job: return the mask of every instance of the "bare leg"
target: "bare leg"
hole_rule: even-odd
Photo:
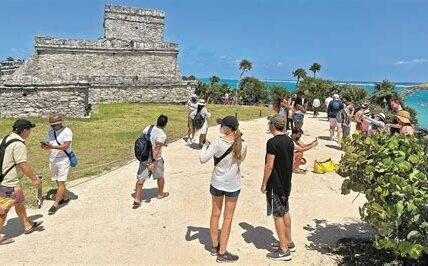
[[[303,157],[303,152],[296,152],[294,153],[293,170],[298,170],[300,165],[301,165]]]
[[[199,145],[201,145],[201,147],[206,139],[206,134],[200,134],[199,139]]]
[[[56,181],[58,187],[57,192],[55,197],[55,201],[53,205],[53,206],[58,207],[60,201],[66,197],[64,197],[65,191],[65,182],[61,181]]]
[[[26,210],[24,205],[20,203],[16,203],[15,205],[15,209],[16,213],[23,223],[24,227],[25,230],[29,230],[32,226],[32,224],[29,219],[27,215]]]
[[[195,136],[195,128],[192,128],[192,132],[191,139],[193,140]]]
[[[219,253],[221,254],[225,254],[227,245],[230,234],[231,229],[231,225],[238,197],[225,197],[225,207],[223,223],[220,235],[220,246]]]
[[[212,245],[212,247],[218,247],[219,243],[218,239],[219,223],[219,219],[221,214],[223,202],[223,196],[215,197],[213,195],[212,200],[212,211],[210,219],[210,234]]]
[[[164,178],[159,178],[158,180],[157,178],[158,192],[158,198],[162,198],[165,196],[163,195],[167,193],[168,192],[164,192],[165,180]]]
[[[5,215],[0,215],[0,234],[1,234],[3,227],[7,217],[7,214],[3,214]],[[1,240],[1,235],[0,238]]]
[[[191,134],[192,130],[189,126],[188,128],[188,134],[187,132],[188,139],[189,141]]]
[[[288,244],[286,236],[286,226],[283,218],[274,218],[275,227],[276,229],[279,240],[279,245],[281,250],[285,252],[288,248]]]
[[[294,241],[292,241],[291,230],[291,216],[289,212],[284,215],[283,219],[285,226],[285,237],[287,242],[285,243],[290,244]]]
[[[136,182],[135,189],[135,196],[134,201],[137,203],[141,203],[141,194],[142,190],[145,180],[139,180]]]

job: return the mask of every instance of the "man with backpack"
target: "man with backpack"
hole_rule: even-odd
[[[135,195],[133,207],[135,209],[141,206],[141,194],[144,182],[152,176],[154,180],[157,180],[158,188],[158,193],[157,198],[162,199],[169,196],[169,193],[164,191],[165,182],[164,177],[164,161],[162,157],[162,147],[166,145],[166,140],[167,136],[164,131],[168,122],[168,118],[164,115],[159,115],[156,126],[152,125],[147,126],[143,131],[142,136],[135,142],[135,154],[140,163],[137,175],[137,181],[135,187]]]
[[[330,125],[330,139],[333,140],[334,138],[334,133],[337,129],[337,137],[338,141],[340,139],[341,131],[341,125],[337,120],[337,115],[344,107],[344,105],[340,98],[338,94],[334,94],[333,96],[333,100],[329,102],[328,108],[327,111],[328,116]]]
[[[29,121],[24,119],[19,119],[14,123],[12,133],[0,140],[0,166],[1,171],[0,176],[0,233],[6,220],[8,211],[14,206],[17,214],[23,223],[24,227],[24,234],[32,233],[35,229],[41,225],[43,221],[30,221],[27,215],[24,203],[25,201],[23,191],[20,185],[20,180],[25,175],[29,177],[36,189],[41,188],[42,184],[40,179],[33,171],[27,161],[27,149],[24,141],[30,137],[31,129],[36,126]],[[0,236],[0,245],[14,243],[13,239]]]

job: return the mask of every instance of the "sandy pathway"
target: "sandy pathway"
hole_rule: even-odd
[[[71,189],[79,198],[58,211],[53,217],[46,214],[51,202],[47,200],[41,211],[29,210],[30,216],[44,219],[45,230],[28,235],[23,235],[21,225],[12,212],[3,232],[16,237],[16,244],[1,247],[0,264],[22,263],[35,264],[123,264],[214,264],[216,259],[207,252],[209,245],[208,223],[211,205],[210,195],[208,191],[212,162],[201,166],[198,159],[199,151],[184,145],[184,140],[169,144],[165,150],[167,190],[171,193],[169,199],[156,200],[156,184],[152,181],[148,182],[143,192],[146,200],[142,207],[136,210],[131,209],[133,188],[137,166],[135,162],[77,186]],[[351,203],[355,195],[344,196],[340,194],[341,178],[334,174],[317,175],[309,172],[305,175],[294,175],[292,194],[290,202],[293,225],[293,236],[298,250],[289,264],[335,264],[334,256],[329,255],[326,248],[342,237],[360,234],[358,207],[365,198],[361,197]],[[249,154],[243,166],[242,192],[238,202],[228,249],[241,256],[239,263],[243,265],[254,264],[264,265],[272,262],[265,258],[269,244],[274,238],[274,228],[272,219],[266,216],[265,196],[259,191],[262,175],[266,140],[271,136],[266,133],[267,123],[266,118],[240,123],[249,147]],[[320,145],[307,153],[308,164],[307,169],[312,170],[314,158],[325,159],[330,157],[337,161],[341,155],[335,142],[319,139]],[[307,118],[304,127],[306,132],[303,141],[312,141],[314,136],[328,136],[327,122],[322,119]],[[218,134],[218,128],[210,128],[209,140]]]

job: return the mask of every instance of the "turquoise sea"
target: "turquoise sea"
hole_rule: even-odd
[[[428,128],[428,90],[424,90],[415,93],[405,98],[406,105],[407,105],[413,108],[417,111],[417,116],[419,123],[420,127],[424,128]],[[266,84],[271,85],[278,85],[287,88],[291,92],[295,90],[296,86],[296,80],[263,80]],[[335,81],[336,83],[357,85],[365,88],[368,92],[372,92],[374,89],[374,82],[347,81]],[[404,91],[406,87],[417,85],[419,83],[409,83],[395,82],[396,87],[399,93],[400,92]],[[223,79],[219,82],[228,84],[231,88],[236,88],[238,81],[229,79]],[[200,80],[205,83],[209,83],[209,79],[205,78],[201,78]]]

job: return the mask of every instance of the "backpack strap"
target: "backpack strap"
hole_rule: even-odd
[[[4,151],[2,155],[1,154],[0,169],[0,183],[2,182],[4,178],[13,168],[17,166],[17,164],[15,163],[3,173],[2,171],[3,167],[4,156],[6,148],[11,144],[15,142],[20,142],[24,144],[25,144],[24,142],[18,139],[12,139],[6,142],[6,140],[9,136],[9,135],[4,137],[2,142],[0,145]]]
[[[233,145],[231,145],[225,152],[224,154],[219,157],[218,158],[214,156],[214,166],[218,165],[218,163],[220,163],[227,155],[231,153],[233,149]]]
[[[153,125],[151,125],[148,130],[148,132],[143,136],[147,139],[145,140],[151,141],[150,139],[152,131],[155,126]],[[152,161],[154,161],[153,154],[153,146],[150,153],[150,159],[151,157]]]
[[[55,130],[53,130],[54,136],[56,141],[59,146],[62,145],[62,143],[61,145],[57,139],[57,136]],[[69,153],[65,150],[62,151],[67,155],[67,156],[71,161],[71,157]]]

